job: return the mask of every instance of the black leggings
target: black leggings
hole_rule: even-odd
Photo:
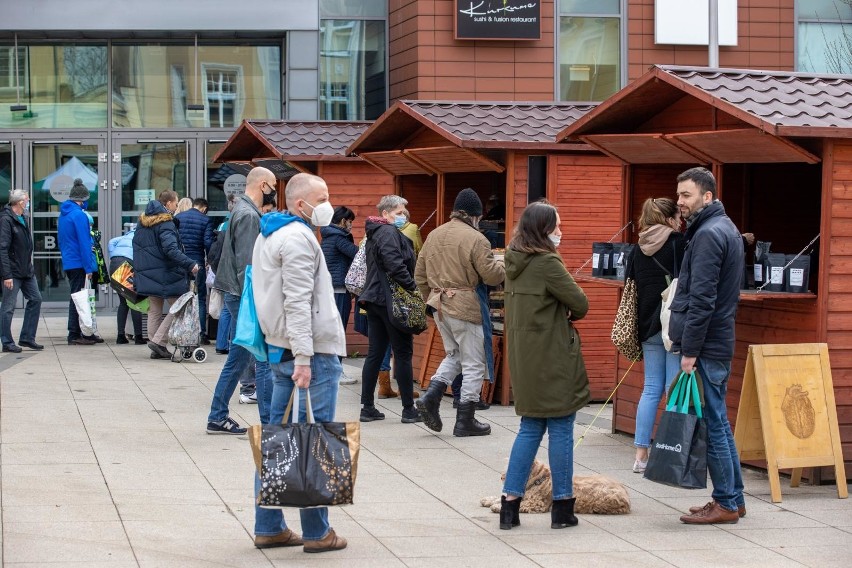
[[[386,306],[369,303],[365,303],[369,325],[368,335],[369,341],[369,347],[362,373],[362,386],[361,403],[365,406],[373,406],[376,388],[380,366],[389,344],[391,345],[394,357],[394,375],[397,381],[403,407],[413,407],[413,372],[412,368],[413,336],[400,331],[391,324],[388,317]]]
[[[133,332],[135,337],[142,338],[142,316],[141,312],[134,310],[130,310],[124,297],[119,296],[120,303],[117,310],[117,319],[118,335],[124,335],[128,313],[130,313],[134,331]]]

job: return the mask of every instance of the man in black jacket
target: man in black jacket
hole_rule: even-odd
[[[195,277],[199,306],[199,314],[201,329],[201,343],[208,344],[206,321],[207,317],[207,300],[205,260],[208,252],[214,240],[213,220],[206,215],[209,205],[207,200],[203,198],[194,198],[193,207],[175,216],[179,232],[184,249],[186,255],[196,261],[201,268]]]
[[[29,209],[30,198],[24,190],[16,189],[10,193],[9,201],[0,214],[0,273],[3,279],[1,312],[2,314],[2,352],[21,353],[21,345],[34,350],[42,350],[44,346],[35,342],[42,298],[36,280],[32,258],[33,252],[33,242],[25,214]],[[23,294],[27,302],[18,345],[13,342],[11,324],[19,289]]]
[[[678,205],[687,221],[686,237],[688,242],[679,275],[678,287],[672,304],[669,334],[673,342],[673,352],[681,352],[681,370],[687,374],[697,370],[702,380],[705,399],[704,413],[707,421],[707,464],[713,487],[712,500],[706,506],[690,508],[690,514],[681,517],[681,521],[688,524],[736,523],[745,513],[742,475],[737,451],[727,415],[726,396],[735,344],[735,318],[739,298],[743,256],[742,237],[716,197],[716,182],[711,172],[701,167],[689,169],[678,176]]]

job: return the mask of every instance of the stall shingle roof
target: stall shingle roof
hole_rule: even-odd
[[[560,129],[574,122],[596,107],[595,103],[441,101],[402,100],[397,102],[387,111],[359,138],[349,148],[349,152],[359,153],[394,149],[417,129],[424,126],[436,132],[457,146],[465,148],[521,149],[540,148],[566,149],[555,144],[555,138]]]
[[[371,122],[342,122],[318,121],[308,122],[247,120],[246,125],[265,138],[284,158],[291,157],[313,158],[335,156],[346,157],[346,148],[366,130]]]
[[[591,132],[607,132],[619,123],[621,128],[637,125],[684,95],[691,95],[762,130],[781,136],[813,136],[852,137],[852,76],[735,69],[722,69],[659,65],[651,68],[649,72],[603,103],[593,112],[564,127],[557,137],[560,141]]]
[[[591,104],[582,105],[553,103],[496,103],[417,101],[403,101],[411,110],[461,140],[479,142],[509,142],[552,143],[558,131],[567,124],[575,121],[597,105]]]

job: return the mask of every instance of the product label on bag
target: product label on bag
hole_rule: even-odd
[[[790,286],[803,286],[804,278],[804,270],[799,268],[790,268]]]
[[[783,267],[779,267],[773,266],[771,269],[771,273],[770,284],[783,284],[783,279],[784,271]]]
[[[680,443],[675,446],[671,446],[663,443],[656,443],[654,448],[669,451],[673,451],[677,453],[682,453],[682,447]]]
[[[763,265],[761,264],[757,264],[757,262],[754,266],[754,278],[755,282],[762,282],[763,280]]]
[[[603,262],[603,268],[604,270],[608,270],[609,268],[609,263],[610,255],[606,254],[608,255],[604,255]]]
[[[593,268],[599,268],[600,264],[600,253],[594,253],[593,256]]]

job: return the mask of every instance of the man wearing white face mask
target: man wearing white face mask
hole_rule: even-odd
[[[505,279],[505,264],[494,257],[488,239],[476,229],[483,213],[482,202],[474,189],[466,188],[456,198],[450,221],[433,230],[426,239],[416,265],[415,278],[418,288],[430,307],[434,309],[435,322],[443,340],[446,356],[432,378],[426,394],[416,403],[420,416],[428,428],[440,432],[443,426],[438,409],[444,392],[459,373],[463,376],[454,432],[454,436],[479,436],[491,434],[491,427],[475,419],[474,414],[479,401],[482,383],[489,371],[484,341],[483,312],[477,287],[484,285],[495,286]]]
[[[246,267],[251,264],[254,245],[260,230],[261,208],[264,196],[272,193],[276,186],[276,177],[269,169],[257,167],[250,171],[246,178],[246,191],[236,199],[226,233],[213,287],[224,291],[224,303],[231,315],[230,338],[235,336],[241,294],[243,289]],[[257,401],[261,422],[268,423],[271,394],[271,373],[267,362],[256,362],[254,357],[245,349],[231,342],[227,359],[216,386],[207,425],[207,434],[245,434],[246,430],[228,415],[228,404],[241,377],[255,367],[255,391],[240,393],[249,402]]]

